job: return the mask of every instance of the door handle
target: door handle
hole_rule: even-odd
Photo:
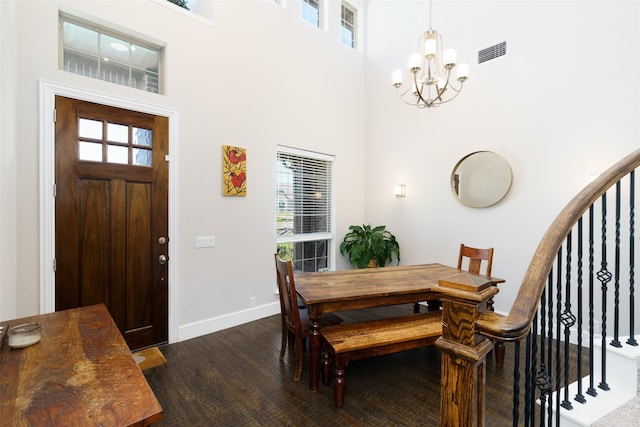
[[[164,255],[160,255],[158,260],[160,265],[165,265],[169,258],[168,257]]]

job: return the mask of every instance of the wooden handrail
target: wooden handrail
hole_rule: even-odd
[[[507,317],[490,311],[485,311],[476,322],[477,331],[487,337],[501,341],[518,341],[526,337],[529,331],[537,310],[540,299],[555,259],[560,248],[570,231],[587,209],[610,188],[640,165],[640,149],[630,154],[608,169],[576,195],[554,220],[541,241],[529,265],[522,282],[515,301]]]

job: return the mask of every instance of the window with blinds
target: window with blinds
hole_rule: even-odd
[[[329,268],[329,246],[333,237],[332,222],[332,172],[333,156],[280,146],[277,153],[276,218],[277,251],[283,259],[292,259],[295,271],[321,271]]]

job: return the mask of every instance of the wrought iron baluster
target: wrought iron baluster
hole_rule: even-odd
[[[582,351],[583,347],[582,340],[583,303],[583,264],[582,260],[583,256],[583,218],[581,217],[578,221],[578,225],[577,229],[578,233],[577,262],[577,266],[578,302],[578,324],[577,329],[578,333],[577,340],[577,393],[575,397],[575,400],[581,403],[587,402],[582,392],[582,380],[583,376],[582,369]]]
[[[601,250],[601,268],[597,274],[597,279],[601,282],[602,300],[602,324],[601,333],[602,337],[601,344],[602,348],[601,349],[601,381],[598,386],[601,390],[610,390],[609,386],[606,381],[606,331],[607,309],[607,285],[613,275],[607,270],[606,251],[607,250],[606,243],[606,218],[607,210],[606,193],[604,193],[601,198],[602,202],[602,216],[601,221],[602,227]]]
[[[516,427],[518,426],[519,416],[519,399],[520,377],[520,345],[521,341],[516,341],[514,347],[515,351],[514,372],[513,371],[514,379],[513,404],[512,416],[513,420],[513,426]]]
[[[552,425],[553,415],[553,378],[551,374],[553,371],[553,302],[553,268],[551,268],[549,276],[548,310],[548,338],[547,336],[548,344],[548,359],[547,357],[548,369],[547,373],[549,380],[549,388],[547,414],[548,418],[547,425]]]
[[[616,184],[615,217],[615,252],[614,275],[614,336],[611,345],[618,348],[622,347],[622,346],[619,340],[619,299],[620,277],[620,210],[621,188],[621,183],[619,180]]]
[[[564,375],[564,397],[561,406],[569,410],[573,409],[569,396],[569,376],[570,328],[575,324],[576,318],[571,311],[571,304],[570,300],[571,290],[571,269],[572,237],[572,232],[570,231],[567,236],[566,241],[566,255],[565,278],[565,297],[564,310],[560,317],[564,330],[564,361],[563,365]],[[557,287],[561,290],[561,285]]]
[[[546,350],[546,297],[546,289],[544,289],[540,301],[540,328],[541,334],[540,343],[540,356],[541,360],[539,369],[536,376],[536,385],[540,392],[540,415],[541,425],[544,425],[545,415],[547,396],[551,389],[551,382],[547,370],[545,348]]]
[[[534,342],[537,339],[535,335],[533,335],[535,330],[533,325],[532,328],[528,335],[527,335],[525,347],[525,394],[524,415],[525,427],[529,426],[530,408],[530,401],[533,400],[531,396],[530,388],[531,382],[531,366],[532,334]]]
[[[594,386],[594,303],[594,208],[593,204],[589,208],[589,280],[589,352],[589,386],[586,392],[588,395],[597,396],[597,392]]]
[[[561,398],[561,367],[560,342],[562,322],[562,263],[563,251],[561,246],[557,255],[557,269],[556,273],[557,277],[556,284],[556,324],[555,347],[556,352],[555,359],[555,386],[555,393],[556,397],[555,406],[557,416],[556,417],[556,426],[560,426],[559,422],[560,418]]]
[[[629,258],[630,262],[629,279],[629,296],[630,300],[629,307],[629,338],[626,342],[630,345],[637,347],[638,343],[635,338],[635,332],[634,328],[635,320],[635,290],[634,285],[635,265],[634,267],[635,260],[634,251],[635,229],[634,215],[635,213],[635,170],[629,174],[630,191],[629,204],[630,208],[629,213]]]
[[[533,321],[531,335],[532,333],[531,348],[531,364],[530,377],[528,381],[527,391],[530,393],[529,400],[529,415],[527,425],[534,426],[535,424],[535,409],[536,401],[535,403],[536,375],[537,360],[538,342],[538,314],[536,313]]]

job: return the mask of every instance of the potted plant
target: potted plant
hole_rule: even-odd
[[[184,8],[188,10],[189,10],[189,8],[187,4],[187,0],[167,0],[170,2],[176,5]]]
[[[394,235],[388,231],[384,225],[373,227],[368,224],[360,226],[356,225],[351,225],[340,246],[340,251],[343,255],[348,254],[351,264],[359,268],[363,268],[376,265],[382,267],[393,259],[394,253],[397,259],[397,265],[400,261],[400,250],[399,245]]]

